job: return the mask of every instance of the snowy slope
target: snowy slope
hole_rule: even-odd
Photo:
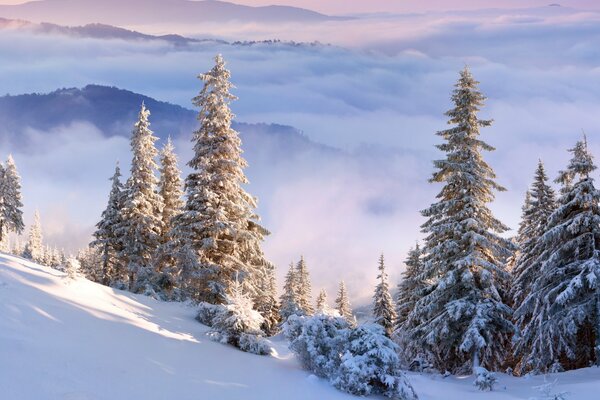
[[[16,257],[0,255],[0,398],[9,400],[96,399],[158,399],[246,399],[279,399],[292,400],[353,398],[330,387],[325,381],[312,377],[300,368],[281,341],[274,343],[279,353],[276,358],[251,355],[207,340],[204,334],[208,329],[193,320],[194,310],[184,305],[158,302],[148,298],[110,289],[83,279],[70,281],[60,272],[28,262]],[[519,379],[502,375],[498,389],[491,393],[478,393],[472,385],[472,378],[444,378],[411,373],[410,378],[421,399],[527,399],[537,394],[531,387],[543,383],[543,378]],[[549,380],[558,379],[557,391],[570,391],[569,399],[594,399],[600,391],[600,369],[589,369],[552,376]]]

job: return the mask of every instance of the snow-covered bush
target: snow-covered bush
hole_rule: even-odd
[[[419,353],[412,359],[408,366],[408,370],[419,372],[434,372],[435,370],[434,366],[431,360],[431,357],[423,353]],[[399,354],[402,355],[402,350]]]
[[[550,373],[556,373],[563,372],[565,371],[562,365],[559,361],[555,360],[553,364],[551,366],[549,370]]]
[[[251,299],[247,295],[242,292],[242,286],[238,281],[232,285],[231,294],[226,295],[226,304],[222,305],[212,305],[201,302],[197,317],[200,322],[212,327],[212,331],[208,333],[211,339],[226,344],[230,344],[239,348],[244,351],[262,355],[266,355],[270,354],[272,350],[261,329],[264,320],[260,313],[253,309],[253,304]]]
[[[239,343],[238,341],[239,348],[243,351],[259,355],[268,355],[272,354],[274,350],[271,346],[271,342],[263,336],[257,335],[252,334],[242,333],[239,338]]]
[[[341,317],[334,317],[320,314],[310,317],[293,315],[289,317],[284,330],[286,336],[290,341],[290,349],[294,352],[304,368],[321,377],[330,378],[336,373],[341,363],[341,354],[345,353],[347,331],[349,327],[348,321]]]
[[[207,326],[212,327],[215,316],[219,313],[223,311],[223,305],[216,305],[204,302],[200,302],[198,306],[198,311],[196,316],[196,320],[201,323]]]
[[[497,378],[496,378],[495,374],[482,367],[474,367],[474,371],[476,374],[476,379],[474,384],[479,390],[484,391],[492,391],[494,386],[497,382]]]
[[[397,345],[385,335],[385,331],[380,325],[374,324],[353,328],[346,319],[340,316],[318,314],[311,317],[291,315],[284,326],[284,333],[290,341],[290,347],[304,367],[318,376],[329,379],[338,389],[357,395],[380,394],[394,399],[411,400],[418,398],[401,371]]]
[[[398,354],[398,346],[386,336],[385,329],[379,324],[367,324],[347,331],[346,341],[347,347],[341,359],[341,364],[336,375],[332,380],[333,385],[341,390],[355,395],[366,396],[372,394],[380,394],[390,398],[408,400],[418,399],[416,393],[400,369],[400,360]]]

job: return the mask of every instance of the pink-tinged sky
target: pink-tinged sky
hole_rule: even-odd
[[[547,5],[552,3],[556,3],[570,7],[586,9],[600,9],[600,2],[596,0],[480,0],[233,0],[232,3],[242,4],[254,6],[272,5],[274,4],[300,7],[331,14],[363,13],[380,12],[419,12],[431,10],[457,10],[491,8],[521,8]],[[27,2],[26,0],[0,0],[0,4],[17,4]]]

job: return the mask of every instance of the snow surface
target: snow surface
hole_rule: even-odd
[[[231,347],[210,341],[205,335],[208,328],[194,321],[195,309],[185,304],[159,302],[150,298],[108,288],[81,278],[70,280],[61,272],[29,262],[17,257],[0,255],[0,400],[99,400],[142,399],[146,400],[227,399],[278,399],[293,400],[350,399],[355,397],[339,392],[324,381],[303,370],[288,350],[284,339],[275,339],[274,345],[278,353],[277,357],[263,357],[245,353]],[[462,378],[410,373],[408,377],[422,400],[525,399],[542,396],[532,387],[544,384],[544,377],[516,378],[499,373],[495,391],[482,393],[473,386],[474,377]],[[551,375],[547,381],[557,380],[556,392],[569,392],[568,399],[584,400],[598,398],[600,391],[600,369],[588,368],[583,370]]]

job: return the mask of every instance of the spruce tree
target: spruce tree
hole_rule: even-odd
[[[215,58],[216,64],[212,70],[198,77],[205,83],[203,89],[193,101],[200,109],[199,116],[200,128],[193,134],[194,156],[188,165],[192,170],[185,182],[186,203],[183,212],[174,221],[174,235],[178,246],[177,263],[184,275],[187,291],[194,300],[217,304],[223,303],[225,296],[237,275],[245,291],[254,299],[261,297],[260,288],[268,278],[268,271],[271,266],[262,253],[261,244],[268,231],[259,225],[259,216],[254,212],[258,202],[241,187],[248,182],[243,170],[248,165],[242,156],[241,142],[237,132],[231,128],[233,115],[229,107],[230,102],[236,98],[231,93],[230,72],[226,69],[224,59],[220,55]]]
[[[557,182],[563,185],[557,209],[552,213],[536,250],[540,254],[531,268],[536,270],[530,291],[516,312],[517,317],[528,319],[516,348],[521,357],[520,371],[548,372],[558,365],[565,369],[585,367],[600,360],[600,249],[600,193],[596,188],[590,175],[596,168],[585,141],[580,141],[570,151],[573,155],[567,169],[561,172]]]
[[[322,289],[319,293],[319,294],[316,301],[316,312],[319,313],[327,313],[329,309],[327,302],[327,293],[325,289]]]
[[[172,299],[182,298],[183,294],[174,289],[179,289],[181,277],[180,270],[175,264],[176,260],[173,253],[177,250],[177,245],[174,239],[174,227],[175,217],[181,213],[184,205],[183,198],[183,184],[176,154],[170,136],[160,153],[160,177],[158,186],[163,206],[161,216],[162,223],[161,242],[154,259],[155,269],[158,275],[155,284],[163,298]]]
[[[305,260],[303,256],[302,256],[296,267],[297,291],[298,304],[304,315],[311,315],[315,312],[312,303],[311,284],[308,269]]]
[[[355,318],[352,311],[346,287],[344,281],[341,281],[339,287],[338,295],[335,302],[336,309],[339,313],[344,319],[351,324],[355,324]]]
[[[96,247],[101,255],[102,261],[102,269],[100,279],[100,283],[105,285],[112,286],[121,282],[125,282],[127,276],[125,268],[119,257],[119,255],[123,249],[124,240],[122,233],[119,229],[123,224],[123,219],[122,210],[124,198],[123,192],[124,188],[120,180],[121,174],[118,162],[114,174],[110,179],[112,184],[107,205],[101,216],[101,219],[96,226],[97,228],[93,235],[95,240],[90,243],[90,247]]]
[[[37,263],[43,262],[44,251],[43,244],[43,237],[40,218],[39,212],[36,209],[34,216],[33,224],[31,225],[27,241],[24,252],[24,257],[29,259]]]
[[[169,137],[160,154],[160,177],[158,185],[163,207],[161,216],[162,218],[162,243],[169,241],[169,233],[172,229],[172,221],[174,217],[180,213],[183,208],[183,183],[181,179],[181,172],[178,166],[178,160],[174,150],[175,150],[170,137]]]
[[[533,183],[527,193],[517,239],[519,249],[512,272],[513,278],[511,289],[511,297],[514,305],[521,305],[531,290],[531,286],[539,272],[539,265],[536,261],[540,254],[541,248],[539,244],[540,237],[545,233],[547,224],[556,207],[555,191],[547,184],[548,178],[543,165],[539,160]],[[515,311],[515,320],[522,329],[528,322],[528,315],[523,315]]]
[[[151,283],[154,278],[152,259],[159,244],[162,227],[161,213],[162,207],[161,199],[157,192],[157,179],[155,175],[157,168],[155,160],[157,153],[154,143],[157,139],[149,128],[150,124],[148,118],[150,113],[143,103],[137,121],[132,132],[131,143],[132,156],[131,173],[126,185],[122,213],[123,223],[118,232],[123,236],[123,245],[121,256],[126,264],[129,276],[129,290],[136,292],[146,291],[151,287]]]
[[[394,328],[397,316],[393,300],[390,294],[389,289],[387,274],[385,271],[385,264],[384,255],[382,254],[379,259],[379,274],[377,277],[379,281],[375,289],[375,292],[373,298],[373,314],[375,318],[375,323],[380,324],[385,330],[387,336],[390,337]]]
[[[24,229],[22,206],[23,207],[21,196],[21,188],[20,177],[11,154],[9,155],[5,166],[0,166],[0,241],[3,241],[6,234],[12,231],[20,235]]]
[[[482,151],[491,151],[495,149],[480,139],[480,127],[490,126],[492,121],[478,119],[477,115],[485,99],[469,69],[464,68],[452,96],[455,107],[446,113],[452,128],[437,133],[446,141],[436,147],[446,153],[446,158],[433,162],[437,169],[430,181],[434,183],[445,183],[437,197],[438,201],[421,213],[429,219],[421,228],[426,235],[423,277],[430,282],[430,291],[416,303],[412,318],[421,323],[410,332],[414,341],[436,356],[436,366],[440,371],[467,372],[480,365],[488,369],[498,368],[503,362],[507,345],[514,328],[511,322],[511,309],[503,302],[499,291],[508,276],[503,263],[513,250],[511,242],[498,235],[509,229],[493,216],[487,205],[494,199],[493,190],[506,190],[496,183],[494,171],[482,158]]]
[[[283,292],[280,299],[280,313],[281,319],[284,323],[291,315],[302,315],[302,310],[299,304],[297,277],[297,272],[293,262],[292,262],[287,273],[285,278]]]
[[[255,309],[263,316],[263,323],[261,329],[264,332],[269,336],[275,335],[277,333],[280,320],[280,316],[279,305],[277,299],[277,288],[274,267],[269,269],[268,274],[268,279],[263,286],[260,287],[260,291],[261,295],[255,300]]]
[[[408,322],[410,314],[413,310],[417,301],[425,295],[424,291],[426,287],[426,283],[422,279],[421,275],[423,271],[422,250],[417,242],[416,247],[409,251],[405,264],[406,268],[402,275],[402,281],[397,285],[396,312],[397,317],[395,330],[402,333],[406,333],[410,330]]]

